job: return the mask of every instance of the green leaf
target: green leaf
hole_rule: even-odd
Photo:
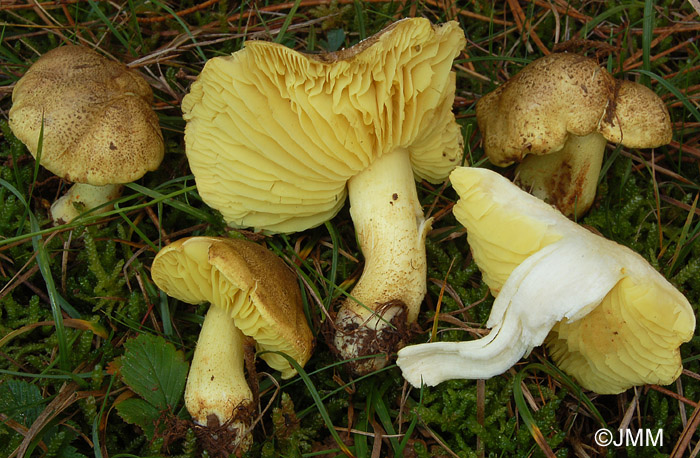
[[[0,413],[4,414],[26,427],[30,427],[43,410],[42,405],[44,400],[37,386],[25,381],[17,380],[8,380],[0,386]]]
[[[137,425],[142,428],[144,432],[149,439],[153,439],[155,432],[155,422],[160,417],[160,413],[158,409],[144,400],[135,398],[131,398],[123,401],[116,405],[117,412],[122,419],[128,423]]]
[[[188,370],[188,365],[185,361],[182,352],[176,350],[174,346],[160,337],[147,334],[142,334],[124,344],[126,349],[122,361],[121,375],[124,381],[131,389],[153,406],[160,411],[169,410],[173,411],[182,398]]]
[[[76,448],[70,445],[68,445],[60,448],[57,454],[57,458],[87,458],[85,454],[80,453]]]
[[[346,36],[345,32],[341,29],[332,29],[327,34],[327,46],[326,50],[330,52],[334,52],[340,49],[345,40]]]

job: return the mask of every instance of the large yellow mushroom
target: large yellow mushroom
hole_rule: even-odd
[[[640,256],[628,248],[594,234],[573,222],[545,203],[521,190],[502,176],[486,169],[461,167],[452,172],[450,179],[460,198],[454,209],[455,216],[467,229],[469,245],[485,281],[496,297],[487,325],[492,330],[484,338],[466,342],[437,342],[406,347],[400,351],[397,362],[407,380],[416,387],[423,382],[431,386],[453,378],[487,378],[503,373],[547,338],[552,358],[566,372],[570,374],[585,388],[604,394],[621,392],[632,386],[648,383],[669,384],[679,376],[682,369],[679,346],[693,337],[696,318],[687,299]]]
[[[592,59],[576,54],[556,53],[535,60],[495,90],[481,98],[476,105],[477,120],[483,137],[483,147],[491,162],[502,167],[517,162],[516,178],[523,188],[555,206],[568,216],[580,216],[590,208],[594,200],[606,144],[609,140],[632,148],[650,148],[667,144],[671,139],[672,133],[669,114],[662,100],[647,87],[630,81],[617,80]]]
[[[218,436],[219,443],[230,453],[235,449],[245,450],[251,445],[252,437],[249,433],[255,407],[253,395],[244,375],[244,336],[252,338],[269,366],[281,372],[282,378],[288,379],[297,373],[286,358],[275,352],[283,352],[303,366],[310,357],[313,344],[313,338],[303,311],[301,293],[295,276],[279,257],[257,244],[244,240],[215,237],[192,237],[179,240],[163,248],[155,258],[151,270],[152,277],[157,286],[171,296],[188,303],[207,302],[211,304],[203,325],[192,362],[185,391],[185,405],[196,423],[208,428],[212,436]]]
[[[12,98],[13,104],[9,114],[9,124],[13,132],[27,147],[34,157],[38,155],[40,135],[43,129],[40,164],[52,172],[75,185],[51,206],[52,219],[58,224],[71,221],[81,213],[104,204],[120,196],[122,191],[122,184],[132,182],[158,167],[164,155],[164,145],[158,119],[151,107],[153,96],[151,89],[141,75],[120,63],[112,61],[85,47],[69,45],[51,50],[36,61],[14,87]]]
[[[250,42],[238,53],[209,60],[181,105],[186,122],[185,138],[188,158],[199,192],[206,203],[221,211],[228,224],[280,232],[300,231],[324,223],[340,210],[348,194],[359,245],[365,258],[364,272],[337,316],[335,345],[344,359],[394,351],[404,334],[407,322],[414,322],[426,291],[425,237],[432,223],[424,217],[415,186],[415,178],[441,183],[457,164],[462,154],[461,135],[451,110],[455,91],[455,76],[450,67],[466,40],[456,21],[433,27],[427,19],[404,19],[351,48],[331,54],[303,54],[274,43]],[[358,361],[354,366],[358,372],[367,372],[385,365],[386,356]]]

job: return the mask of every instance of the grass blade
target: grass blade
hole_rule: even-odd
[[[514,377],[513,384],[513,392],[514,400],[520,415],[527,428],[537,444],[546,456],[552,458],[556,456],[544,437],[535,420],[525,400],[521,385],[525,376],[526,371],[524,369]]]
[[[187,25],[177,14],[174,10],[164,3],[158,0],[151,0],[153,3],[166,11],[176,20],[190,38],[195,46],[196,51],[204,62],[207,58],[194,36]]]
[[[698,202],[698,198],[700,197],[700,194],[696,194],[696,195],[689,211],[684,225],[676,245],[676,249],[673,255],[670,266],[666,274],[667,277],[670,277],[672,273],[675,269],[676,264],[678,260],[684,244],[688,236],[689,231]]]
[[[146,234],[141,231],[135,223],[129,219],[123,211],[120,211],[119,214],[122,218],[131,228],[154,252],[158,252],[159,248],[150,240]],[[120,208],[117,202],[115,205],[115,209],[119,210]]]
[[[653,36],[654,20],[654,2],[651,0],[645,0],[644,8],[643,21],[642,48],[643,65],[642,67],[645,71],[650,72],[651,68],[650,56],[651,44]],[[650,81],[649,76],[644,76],[640,80],[641,84],[648,86]]]
[[[637,69],[635,72],[645,75],[655,80],[667,90],[673,94],[678,100],[682,102],[685,108],[692,113],[698,123],[700,120],[700,112],[690,100],[677,88],[660,76],[653,72],[642,69]]]
[[[163,202],[178,210],[190,215],[194,218],[199,220],[206,221],[213,224],[217,222],[212,215],[202,210],[198,209],[179,201],[172,199],[170,195],[165,195],[159,192],[134,183],[125,185],[129,188],[140,193],[157,200],[159,202]],[[183,189],[183,192],[187,192],[191,190],[195,190],[197,186],[191,186]]]
[[[92,9],[95,14],[103,21],[110,31],[122,44],[129,52],[133,57],[137,57],[137,54],[132,47],[129,41],[124,36],[121,32],[118,31],[112,22],[102,11],[99,7],[94,0],[88,0],[88,3]]]
[[[360,40],[364,40],[367,36],[366,24],[365,23],[365,18],[362,5],[359,0],[354,0],[355,15],[358,27],[359,36]]]
[[[31,238],[34,251],[37,253],[37,264],[46,284],[52,311],[53,319],[55,323],[59,350],[58,356],[59,360],[59,367],[65,371],[69,371],[69,353],[66,330],[64,325],[61,310],[60,296],[56,288],[55,283],[50,270],[49,257],[44,243],[42,243],[43,237],[36,235]],[[7,181],[0,179],[0,185],[6,188],[15,195],[26,208],[26,213],[29,217],[32,231],[36,232],[39,231],[39,226],[35,216],[31,210],[23,195]]]
[[[325,225],[331,237],[333,247],[332,250],[332,258],[331,269],[329,273],[328,283],[329,289],[326,299],[326,306],[329,310],[334,297],[335,290],[337,287],[336,281],[337,279],[337,270],[339,246],[339,239],[337,231],[330,221],[326,221]]]
[[[296,13],[301,3],[301,0],[295,0],[294,4],[287,15],[283,24],[279,31],[279,32],[275,40],[276,43],[281,43],[284,39],[285,34],[287,30],[291,24]]]
[[[315,386],[308,375],[295,359],[282,352],[275,351],[271,353],[277,354],[285,358],[295,369],[306,386],[309,393],[313,399],[315,404],[329,431],[343,453],[350,458],[354,456],[339,436],[332,422],[320,396]]]
[[[385,384],[384,388],[379,392],[375,398],[374,409],[380,420],[387,434],[391,436],[396,436],[397,433],[392,423],[390,413],[384,401],[384,394],[389,386]],[[389,440],[394,452],[394,456],[400,456],[400,451],[401,447],[397,438],[395,437],[390,437]]]
[[[620,5],[605,9],[605,11],[585,23],[581,33],[581,37],[585,38],[590,32],[592,30],[601,23],[608,19],[608,18],[613,17],[623,12],[628,9],[639,8],[643,8],[644,4],[640,2],[631,2],[627,4]]]

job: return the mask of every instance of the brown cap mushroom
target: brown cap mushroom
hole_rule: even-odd
[[[43,136],[40,164],[62,178],[76,184],[64,197],[52,206],[52,216],[56,222],[68,222],[80,213],[73,205],[90,207],[100,205],[119,196],[120,184],[131,182],[157,168],[163,158],[164,146],[158,119],[151,107],[153,96],[150,87],[138,73],[122,64],[107,59],[86,47],[69,45],[51,50],[36,61],[14,87],[9,122],[11,129],[35,157],[39,150],[39,137],[43,126]],[[109,188],[95,189],[96,186]]]
[[[365,261],[364,273],[338,315],[336,344],[345,359],[380,352],[391,352],[398,341],[394,338],[374,339],[393,319],[398,328],[415,319],[426,290],[425,236],[431,221],[424,218],[415,187],[415,177],[439,183],[456,166],[462,154],[461,135],[451,110],[455,91],[455,75],[451,70],[452,62],[465,43],[464,35],[456,21],[433,27],[426,19],[413,18],[400,21],[353,47],[336,53],[316,55],[304,54],[273,43],[248,42],[244,49],[229,56],[210,59],[182,103],[186,127],[186,151],[201,197],[232,225],[281,232],[300,231],[320,224],[337,214],[349,193],[351,213]],[[385,349],[363,345],[367,342],[386,341]],[[364,371],[375,367],[371,361]]]
[[[185,394],[186,407],[196,423],[209,427],[213,435],[228,435],[232,446],[247,449],[252,438],[247,434],[251,421],[253,396],[244,376],[244,335],[253,338],[259,351],[268,351],[260,356],[271,367],[282,372],[282,378],[290,378],[297,372],[286,358],[275,352],[283,352],[303,366],[310,357],[313,344],[313,338],[303,311],[301,293],[295,276],[279,257],[257,244],[244,240],[215,237],[192,237],[179,240],[162,249],[154,259],[151,270],[152,277],[157,286],[169,295],[187,303],[211,302],[202,328],[189,373]]]
[[[516,176],[522,187],[555,206],[567,215],[580,215],[586,212],[593,203],[601,167],[606,140],[635,148],[652,148],[668,143],[672,134],[669,114],[662,100],[648,88],[636,83],[617,80],[590,58],[574,54],[552,54],[534,61],[498,88],[480,99],[476,107],[477,120],[482,133],[484,150],[493,164],[504,167],[515,162],[521,162],[516,171]]]

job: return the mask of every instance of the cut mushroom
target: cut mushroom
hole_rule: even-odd
[[[415,187],[415,178],[441,183],[457,164],[462,154],[461,134],[451,111],[455,88],[455,75],[451,70],[452,62],[464,45],[464,35],[456,21],[434,27],[426,19],[405,19],[351,48],[335,53],[315,55],[303,54],[273,43],[248,42],[244,49],[230,56],[210,59],[181,105],[187,123],[185,136],[188,159],[203,201],[221,211],[229,225],[279,232],[294,232],[317,226],[334,216],[344,204],[345,196],[349,194],[353,221],[365,262],[364,273],[337,315],[335,344],[344,360],[382,353],[379,357],[353,362],[356,372],[368,372],[383,366],[388,355],[400,345],[408,323],[415,321],[426,290],[425,236],[430,227],[430,219],[425,220]]]
[[[415,386],[425,383],[430,386],[455,378],[487,378],[503,373],[547,338],[552,357],[559,367],[572,376],[585,388],[604,394],[621,392],[632,386],[648,383],[669,384],[679,376],[682,369],[679,346],[692,338],[695,326],[694,312],[687,299],[637,253],[582,228],[545,203],[521,190],[497,173],[480,168],[458,168],[451,175],[451,181],[460,198],[454,209],[454,214],[467,230],[469,245],[486,282],[496,297],[487,325],[492,330],[485,338],[466,342],[437,342],[406,347],[400,351],[397,362],[407,380]]]
[[[229,454],[235,449],[247,450],[253,438],[249,433],[254,409],[252,392],[247,384],[244,373],[244,335],[253,338],[259,351],[265,352],[260,356],[272,368],[281,371],[282,378],[291,378],[297,372],[286,358],[276,352],[283,352],[303,366],[310,357],[314,340],[304,315],[300,290],[295,276],[277,256],[255,243],[243,240],[212,237],[194,237],[179,240],[162,249],[155,258],[151,269],[152,277],[157,286],[171,296],[188,303],[211,303],[202,328],[189,373],[185,393],[186,407],[197,424],[207,427],[212,436],[218,436],[220,443],[227,444]]]
[[[132,182],[158,167],[164,155],[164,144],[157,116],[151,108],[153,94],[147,82],[135,70],[130,70],[124,65],[107,59],[85,47],[69,45],[48,52],[35,62],[13,88],[13,104],[9,114],[9,124],[13,132],[27,147],[34,157],[38,155],[40,134],[43,128],[40,163],[51,172],[75,185],[50,208],[55,224],[69,222],[83,212],[105,204],[121,195],[122,184]]]
[[[562,53],[549,55],[534,61],[497,89],[481,98],[476,106],[478,124],[482,133],[484,150],[492,163],[501,167],[520,162],[516,170],[516,179],[524,189],[555,206],[568,216],[579,216],[587,212],[594,200],[607,140],[633,148],[651,148],[670,143],[672,133],[669,114],[662,100],[651,90],[639,84],[615,79],[593,60],[579,55]]]

